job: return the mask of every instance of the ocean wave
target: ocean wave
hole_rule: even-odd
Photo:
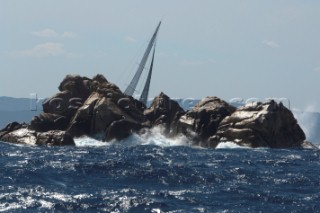
[[[91,137],[85,136],[75,139],[75,143],[77,147],[98,147],[109,146],[113,144],[117,144],[119,143],[124,144],[128,146],[143,145],[153,145],[161,147],[187,146],[190,146],[196,148],[200,148],[199,146],[193,145],[194,143],[187,138],[187,137],[183,135],[179,135],[175,137],[167,137],[164,133],[164,129],[161,127],[155,127],[140,134],[134,134],[127,138],[120,141],[114,140],[110,142],[103,142],[101,137],[98,135],[95,137]],[[249,147],[244,147],[239,145],[234,142],[230,141],[231,142],[223,142],[218,144],[217,149],[249,149]]]
[[[218,144],[216,148],[217,149],[251,149],[248,147],[241,146],[233,142],[222,142]]]
[[[172,138],[166,137],[164,133],[163,135],[164,129],[160,127],[155,127],[150,130],[146,130],[143,134],[134,134],[127,138],[120,141],[112,140],[114,141],[108,142],[103,142],[100,136],[98,135],[95,137],[91,137],[85,136],[78,138],[75,139],[75,142],[76,146],[81,147],[99,147],[108,146],[113,144],[122,143],[130,146],[131,145],[154,145],[162,147],[177,146],[190,146],[191,144],[190,140],[185,137],[186,136],[180,135]]]
[[[167,137],[163,134],[164,130],[164,129],[160,127],[156,127],[149,130],[151,131],[146,131],[144,134],[140,135],[135,134],[133,138],[131,138],[131,140],[133,139],[137,144],[144,145],[154,145],[163,147],[172,146],[188,146],[191,144],[189,139],[182,135],[177,136],[173,138],[169,138]]]
[[[76,146],[79,147],[101,147],[110,145],[110,143],[107,143],[95,138],[86,136],[82,136],[84,137],[75,138],[74,141]]]

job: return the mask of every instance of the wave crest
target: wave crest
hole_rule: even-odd
[[[103,142],[99,136],[98,135],[94,138],[86,136],[74,139],[76,146],[81,147],[95,147],[108,146],[112,144],[119,143],[124,143],[128,145],[154,145],[162,147],[177,146],[190,146],[191,144],[190,140],[185,136],[181,135],[179,135],[175,137],[170,138],[165,136],[163,127],[155,127],[153,128],[144,132],[145,133],[139,134],[134,134],[127,138],[123,140],[119,141],[114,140],[110,142]]]

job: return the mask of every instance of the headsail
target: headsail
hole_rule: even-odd
[[[140,97],[140,101],[146,105],[147,103],[149,91],[151,79],[153,66],[155,53],[155,47],[157,46],[154,46],[153,52],[152,59],[149,71],[145,85],[142,93]]]
[[[152,48],[154,45],[157,35],[159,28],[161,24],[161,21],[160,21],[149,43],[141,61],[137,70],[133,78],[130,83],[126,89],[124,93],[130,96],[132,96],[133,95],[135,91],[140,78],[146,63]]]

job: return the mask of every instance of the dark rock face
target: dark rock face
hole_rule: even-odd
[[[120,140],[124,139],[128,137],[134,133],[139,131],[144,127],[146,127],[143,124],[130,119],[124,118],[123,119],[117,120],[111,123],[108,127],[105,132],[105,140],[107,141],[116,140]]]
[[[81,77],[77,75],[69,75],[60,83],[59,88],[60,92],[59,92],[48,99],[43,103],[43,107],[44,113],[47,113],[59,115],[66,117],[68,121],[72,118],[77,111],[79,107],[81,107],[84,101],[89,97],[91,93],[97,89],[97,85],[99,82],[108,83],[106,79],[102,75],[98,75],[91,79],[85,77]]]
[[[68,91],[72,97],[79,98],[83,100],[86,100],[89,96],[93,90],[94,88],[93,84],[94,84],[93,79],[90,79],[86,77],[81,77],[77,75],[69,75],[60,83],[59,87],[58,87],[61,92]],[[107,81],[105,78],[104,80],[107,82]],[[97,77],[96,77],[94,78],[99,78]]]
[[[99,86],[97,91],[92,93],[90,97],[86,101],[78,110],[69,125],[68,130],[69,133],[75,136],[87,135],[104,134],[105,136],[105,140],[108,141],[115,139],[122,139],[146,126],[147,119],[143,113],[144,106],[140,103],[137,105],[133,98],[125,95],[115,86],[107,83],[107,84]]]
[[[144,104],[126,95],[115,85],[107,81],[105,77],[101,75],[97,75],[91,79],[84,77],[68,75],[61,83],[59,87],[60,92],[54,95],[43,103],[44,112],[33,118],[26,134],[22,138],[12,131],[23,128],[17,124],[11,124],[0,134],[4,134],[0,139],[11,142],[25,143],[58,145],[65,144],[71,144],[70,137],[76,137],[84,135],[104,135],[104,140],[109,141],[115,139],[122,139],[143,128],[149,127],[147,118],[143,113],[146,107]]]
[[[76,137],[84,135],[91,135],[108,133],[105,138],[109,141],[115,138],[121,138],[122,136],[110,133],[109,126],[116,121],[123,121],[119,124],[130,122],[133,127],[128,129],[128,125],[125,125],[128,130],[128,135],[132,131],[144,127],[143,123],[147,120],[142,111],[146,108],[143,104],[136,100],[123,94],[117,86],[107,81],[105,77],[101,75],[97,75],[91,79],[84,77],[68,75],[61,83],[59,87],[60,92],[54,95],[43,103],[44,112],[38,116],[34,117],[31,123],[31,128],[40,132],[45,132],[51,130],[67,130],[72,136]]]
[[[45,132],[51,130],[64,130],[66,129],[68,125],[68,121],[67,117],[61,115],[48,113],[40,113],[39,115],[34,117],[31,122],[30,128],[38,132]]]
[[[199,102],[192,110],[188,112],[180,118],[177,124],[177,132],[180,132],[199,142],[204,146],[207,146],[206,141],[209,137],[215,134],[218,127],[221,121],[227,116],[231,115],[236,109],[230,105],[226,102],[216,97],[206,97]]]
[[[170,133],[170,130],[173,130],[175,125],[178,120],[185,112],[180,106],[178,103],[172,100],[166,95],[163,93],[159,93],[161,94],[156,97],[155,97],[150,107],[144,111],[144,115],[147,117],[150,122],[152,127],[156,126],[161,125],[164,127],[165,131],[166,134]]]
[[[43,145],[58,146],[71,145],[75,145],[73,138],[70,134],[64,131],[54,130],[49,131],[41,133],[37,133],[37,138],[36,145]]]
[[[96,103],[99,99],[99,94],[97,93],[93,93],[77,111],[70,123],[67,131],[74,136],[79,137],[77,136],[86,135],[90,135],[92,131],[91,128],[92,122],[92,118],[94,115],[94,108]]]
[[[73,96],[71,92],[69,91],[63,91],[54,95],[48,99],[43,103],[43,109],[44,113],[48,113],[53,114],[64,116],[69,118],[72,117],[75,112],[73,104],[75,104],[72,102],[80,101],[80,99]]]
[[[296,147],[301,147],[305,139],[305,134],[298,124],[291,111],[282,105],[282,103],[279,104],[271,100],[270,102],[253,104],[242,107],[235,111],[232,115],[225,117],[219,125],[217,133],[209,139],[209,145],[215,147],[220,142],[233,141],[242,146],[257,147],[283,148]]]

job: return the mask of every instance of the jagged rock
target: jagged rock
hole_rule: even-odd
[[[105,82],[101,85],[98,85],[97,91],[92,93],[90,97],[86,101],[79,109],[71,121],[68,130],[68,132],[74,136],[104,134],[106,142],[116,138],[123,138],[123,135],[128,135],[145,127],[145,123],[148,119],[143,115],[144,105],[131,97],[127,96],[120,91],[119,88],[112,84]],[[122,126],[120,131],[115,129],[114,126]]]
[[[1,130],[0,131],[1,132],[10,132],[16,130],[20,128],[24,125],[27,125],[25,124],[21,124],[17,122],[14,122],[7,124],[7,126]]]
[[[165,129],[165,133],[168,134],[172,128],[174,128],[175,125],[178,120],[185,112],[176,101],[170,99],[168,96],[161,92],[157,97],[155,97],[150,107],[144,111],[144,114],[148,119],[153,127],[156,126],[161,125],[166,128]]]
[[[1,137],[0,140],[12,143],[21,144],[36,145],[36,133],[34,130],[30,130],[27,128],[21,128],[10,132],[8,132]]]
[[[84,135],[89,135],[93,132],[92,128],[94,113],[94,109],[95,105],[99,99],[99,94],[95,92],[91,94],[91,95],[85,102],[77,111],[75,115],[72,119],[70,123],[67,131],[72,135],[76,137],[78,137]]]
[[[196,141],[204,142],[211,136],[215,134],[219,124],[225,117],[230,115],[235,111],[235,107],[231,106],[226,102],[216,97],[209,96],[201,100],[192,110],[188,112],[180,118],[177,124],[177,131],[186,135]],[[206,143],[200,145],[206,146]]]
[[[67,75],[64,79],[60,84],[58,88],[59,88],[60,92],[54,95],[48,99],[43,103],[43,109],[45,113],[49,113],[54,114],[65,116],[69,121],[74,115],[78,109],[90,95],[94,91],[97,89],[99,82],[104,83],[109,83],[102,75],[98,75],[94,77],[94,80],[86,77],[82,77],[78,75]]]
[[[30,128],[38,132],[45,132],[51,130],[66,130],[66,129],[68,126],[68,119],[64,116],[59,115],[57,114],[45,113],[41,113],[37,116],[33,117],[32,122],[31,120]]]
[[[122,118],[124,119],[117,120],[111,123],[107,128],[105,132],[105,141],[117,140],[121,140],[126,138],[145,127],[142,122],[137,122],[134,120],[126,118]]]
[[[79,98],[83,100],[83,101],[87,99],[93,90],[94,88],[92,79],[86,77],[82,77],[78,75],[67,75],[64,80],[60,83],[59,87],[58,87],[61,92],[65,91],[69,91],[70,92],[72,97]],[[100,78],[96,76],[96,79],[102,79]]]
[[[56,146],[75,145],[73,138],[70,134],[64,131],[56,130],[52,130],[52,131],[37,133],[36,139],[37,137],[36,145],[43,145]]]
[[[69,145],[75,145],[72,136],[64,131],[56,130],[54,130],[46,132],[36,132],[35,130],[29,129],[27,125],[25,124],[20,124],[15,122],[13,123],[8,125],[6,129],[1,130],[0,136],[0,140],[4,141],[18,144],[39,145],[52,145],[56,146]],[[15,126],[14,129],[10,127]]]
[[[24,127],[25,129],[27,126],[28,125],[24,123],[22,124],[21,124],[17,122],[13,122],[8,124],[7,125],[7,126],[1,130],[0,131],[0,139],[6,134],[15,130],[17,130]]]
[[[97,82],[99,84],[105,84],[109,83],[107,79],[101,74],[98,74],[92,78],[92,81]]]
[[[232,141],[242,146],[255,147],[285,148],[294,147],[301,147],[305,139],[305,134],[298,124],[291,111],[286,108],[282,103],[277,103],[274,101],[263,103],[256,103],[247,105],[238,109],[232,114],[224,119],[219,126],[216,135],[210,138],[209,141],[210,146],[215,147],[220,142]]]
[[[43,102],[43,111],[46,113],[55,114],[59,115],[64,116],[69,119],[73,116],[79,106],[80,107],[82,104],[83,100],[80,98],[73,96],[71,92],[69,91],[63,91],[54,95],[48,99]]]
[[[113,122],[120,121],[117,125],[124,124],[123,133],[125,128],[130,132],[141,128],[148,119],[142,114],[146,106],[137,100],[122,93],[120,89],[115,85],[111,83],[102,75],[97,75],[91,79],[84,77],[68,75],[61,83],[59,87],[60,92],[54,95],[43,103],[44,112],[38,116],[34,117],[31,123],[31,128],[39,132],[58,129],[63,130],[67,130],[73,136],[92,135],[99,134],[108,132],[109,137],[105,136],[106,140],[112,140],[111,134],[117,138],[121,138],[115,134],[112,134],[108,128]]]

